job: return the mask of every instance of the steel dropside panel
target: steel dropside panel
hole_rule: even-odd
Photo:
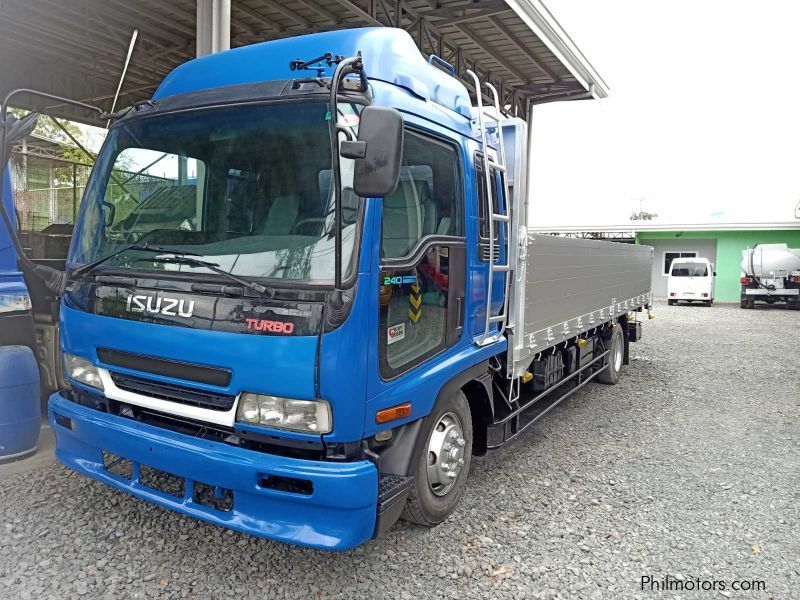
[[[640,307],[650,306],[651,300],[651,268],[654,250],[650,247],[587,239],[568,238],[539,234],[528,234],[524,265],[517,279],[517,301],[514,318],[515,328],[509,348],[511,353],[509,364],[513,366],[513,375],[518,376],[528,365],[535,354]]]

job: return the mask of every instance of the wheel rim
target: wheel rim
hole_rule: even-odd
[[[465,463],[464,457],[466,444],[460,419],[454,413],[448,412],[440,417],[431,434],[427,451],[427,471],[428,481],[431,491],[438,496],[444,496],[453,488]]]
[[[620,371],[622,365],[623,359],[623,349],[622,345],[617,338],[614,350],[614,367],[615,371]]]

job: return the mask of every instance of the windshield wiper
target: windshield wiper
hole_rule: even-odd
[[[173,256],[154,257],[153,262],[183,264],[193,267],[204,267],[237,283],[255,292],[260,296],[270,298],[274,296],[274,291],[260,284],[246,280],[220,268],[218,264],[197,259],[192,257],[202,256],[201,254],[189,251],[172,249],[146,243],[142,244],[130,244],[106,256],[78,268],[72,273],[73,277],[78,277],[88,274],[98,266],[113,258],[130,250],[135,250],[160,254],[168,254]],[[145,260],[143,257],[135,260]]]
[[[274,290],[257,283],[239,277],[223,269],[219,269],[219,264],[194,258],[186,254],[169,250],[164,250],[164,252],[173,254],[170,256],[159,256],[152,259],[140,258],[134,259],[137,261],[152,260],[152,262],[162,263],[179,264],[197,268],[202,267],[206,268],[217,274],[221,275],[240,285],[253,291],[263,298],[270,298],[274,297]],[[200,256],[193,253],[192,256]],[[154,248],[149,245],[148,249]]]
[[[152,245],[146,243],[139,245],[135,243],[126,246],[108,255],[79,267],[73,271],[72,275],[78,277],[88,274],[94,270],[98,266],[113,258],[130,250],[136,250],[155,253],[167,253],[182,256],[200,256],[200,254],[188,251],[170,249]]]

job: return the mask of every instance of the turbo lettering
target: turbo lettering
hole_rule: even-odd
[[[292,333],[294,329],[294,323],[252,318],[246,318],[247,330],[249,331],[268,332],[288,335]]]

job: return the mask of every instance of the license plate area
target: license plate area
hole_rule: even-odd
[[[145,465],[140,465],[140,473],[139,482],[143,485],[167,495],[177,498],[183,498],[186,486],[186,481],[183,477]]]
[[[184,477],[147,465],[138,463],[107,451],[102,451],[103,467],[106,472],[131,484],[136,483],[172,498],[180,500],[189,497],[194,503],[203,507],[222,512],[229,512],[233,510],[234,498],[233,490],[198,481],[189,480]]]

